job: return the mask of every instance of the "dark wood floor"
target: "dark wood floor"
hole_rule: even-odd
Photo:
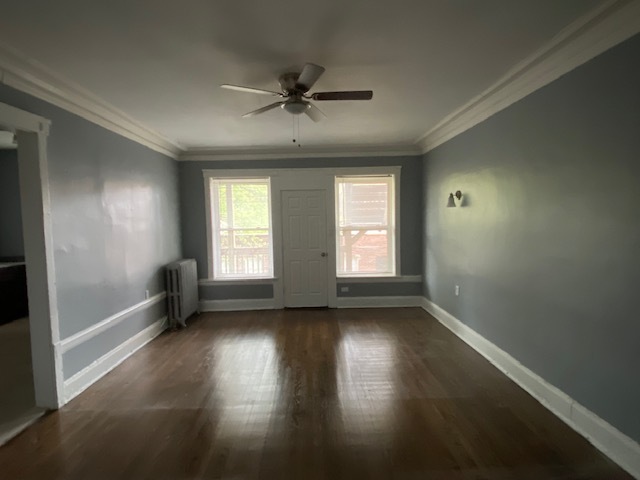
[[[0,479],[248,479],[622,479],[628,476],[471,349],[420,309],[364,309],[360,310],[301,310],[205,314],[190,323],[186,331],[166,332],[64,408],[44,418],[0,450]]]

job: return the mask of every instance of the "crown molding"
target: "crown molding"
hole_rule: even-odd
[[[27,58],[16,50],[4,44],[0,44],[0,83],[29,94],[79,116],[102,127],[165,155],[177,159],[182,149],[179,144],[150,129],[132,118],[122,111],[114,107],[90,92],[68,80],[62,78],[35,60]]]
[[[421,152],[425,153],[442,144],[478,124],[495,114],[614,46],[640,32],[640,0],[609,0],[572,23],[561,31],[544,46],[514,66],[508,73],[486,90],[447,116],[434,127],[416,140]]]
[[[417,156],[422,154],[417,145],[345,145],[341,146],[337,145],[330,147],[323,147],[317,146],[297,148],[236,148],[232,149],[212,148],[190,148],[182,153],[179,157],[179,161],[221,161],[289,159],[312,158],[359,157],[409,156]]]
[[[640,0],[609,0],[560,31],[550,42],[516,65],[496,83],[444,118],[434,127],[417,139],[414,144],[392,145],[337,145],[329,147],[315,146],[300,148],[272,148],[266,147],[244,148],[190,148],[185,150],[180,144],[152,130],[90,92],[68,80],[64,79],[33,59],[27,58],[11,47],[0,44],[0,83],[37,97],[160,153],[182,161],[267,160],[274,159],[396,156],[413,156],[423,154],[460,134],[621,42],[640,32]]]

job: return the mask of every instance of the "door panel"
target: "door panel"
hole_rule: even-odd
[[[327,237],[326,212],[326,194],[324,190],[282,191],[283,246],[284,302],[285,307],[315,307],[328,305],[328,289],[326,245]]]
[[[326,241],[326,231],[321,230],[321,227],[324,227],[322,219],[315,215],[311,216],[308,216],[308,228],[309,248],[317,250],[321,249],[320,236],[323,236],[325,243]]]
[[[309,261],[309,292],[313,294],[322,294],[327,282],[326,275],[326,269],[323,268],[324,261],[314,261]],[[323,277],[323,273],[325,276]]]
[[[289,218],[289,231],[290,233],[288,237],[290,241],[289,245],[290,249],[299,250],[303,247],[301,245],[300,230],[300,216],[293,216]]]

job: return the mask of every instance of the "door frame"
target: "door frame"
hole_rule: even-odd
[[[15,132],[18,137],[18,156],[21,208],[27,277],[32,366],[36,406],[45,408],[56,409],[62,405],[63,378],[62,358],[58,345],[60,341],[52,227],[47,150],[47,139],[51,124],[50,120],[0,102],[0,125]]]
[[[336,253],[335,234],[335,209],[333,205],[333,201],[335,194],[334,178],[335,174],[333,169],[304,169],[273,170],[270,175],[272,179],[272,213],[276,213],[273,218],[274,240],[274,302],[276,310],[284,308],[284,249],[282,217],[282,192],[288,190],[325,190],[326,226],[326,247],[329,257],[327,264],[328,308],[337,308],[337,286],[335,257]]]

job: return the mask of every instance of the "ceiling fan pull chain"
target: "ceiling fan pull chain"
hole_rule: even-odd
[[[296,144],[297,142],[298,147],[301,147],[300,140],[299,135],[300,137],[299,122],[299,117],[297,116],[293,116],[292,119],[292,143]]]
[[[292,141],[295,145],[296,142],[295,127],[295,118],[296,117],[292,116]]]

